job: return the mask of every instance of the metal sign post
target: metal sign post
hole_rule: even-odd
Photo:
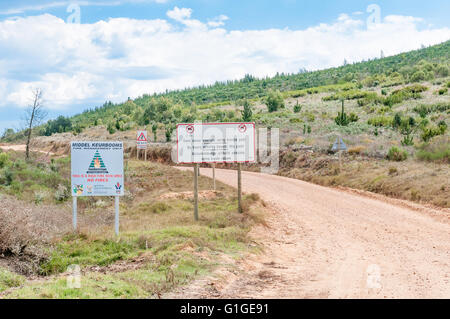
[[[115,233],[117,237],[119,234],[119,196],[115,196]]]
[[[73,199],[73,229],[75,233],[77,230],[77,197],[74,196]]]
[[[192,124],[177,124],[177,164],[195,164],[194,169],[194,214],[197,221],[198,219],[198,186],[199,164],[204,163],[212,164],[214,189],[216,191],[215,170],[216,163],[239,163],[238,182],[238,206],[239,212],[242,212],[241,171],[241,163],[256,162],[256,134],[255,123],[196,123]]]

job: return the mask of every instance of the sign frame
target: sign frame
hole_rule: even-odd
[[[70,145],[71,153],[71,193],[72,197],[107,197],[124,196],[125,192],[124,187],[125,178],[124,173],[124,147],[123,142],[119,141],[71,141]],[[84,185],[83,184],[77,184],[76,179],[89,179],[89,172],[90,166],[85,168],[87,169],[86,173],[80,174],[76,171],[74,173],[74,165],[73,148],[76,143],[80,144],[85,144],[89,143],[89,147],[92,147],[93,158],[88,160],[94,162],[98,153],[101,163],[104,167],[103,158],[100,153],[102,152],[94,151],[95,147],[90,146],[95,143],[102,144],[120,144],[120,150],[107,150],[110,152],[120,152],[122,155],[120,160],[122,164],[118,164],[120,172],[111,172],[107,171],[106,174],[91,174],[94,175],[121,175],[121,177],[116,176],[110,177],[111,176],[101,177],[105,179],[110,178],[114,180],[115,192],[113,188],[109,187],[114,191],[109,190],[104,194],[97,193],[94,191],[95,187],[94,185],[101,185],[107,183],[112,185],[112,182],[104,182],[98,183],[85,181],[87,193],[84,190]],[[82,194],[75,194],[74,191],[76,185],[78,189],[78,185],[82,186]],[[74,177],[74,175],[80,175],[83,177]],[[90,150],[83,150],[83,152],[87,152]],[[116,180],[118,184],[118,186],[115,185]],[[89,194],[89,187],[90,186],[91,191]],[[92,176],[91,178],[96,178]]]
[[[181,123],[177,124],[176,128],[177,138],[177,164],[181,165],[188,164],[238,164],[255,163],[257,162],[256,143],[257,143],[256,138],[256,122],[226,122],[224,123]],[[249,125],[253,126],[253,138],[254,144],[253,151],[254,157],[253,155],[254,160],[246,161],[214,161],[180,162],[179,159],[179,126],[204,126],[211,125],[209,126],[230,125],[241,125],[239,124]]]
[[[136,142],[136,146],[138,150],[147,150],[148,146],[148,131],[146,130],[138,130],[137,133]],[[144,136],[146,140],[144,143],[144,141],[140,141],[139,139],[141,135],[145,135]]]

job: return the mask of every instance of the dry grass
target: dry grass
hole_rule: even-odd
[[[342,186],[374,192],[389,196],[423,203],[427,203],[446,208],[450,207],[449,189],[450,171],[447,164],[429,163],[418,162],[411,159],[403,162],[394,162],[358,156],[343,156],[342,167],[339,168],[337,156],[331,156],[326,154],[316,153],[312,154],[303,152],[295,154],[292,166],[282,168],[279,174],[285,176],[304,180],[326,186]]]

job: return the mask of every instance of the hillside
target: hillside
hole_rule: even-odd
[[[58,153],[67,153],[68,141],[75,139],[117,139],[125,142],[129,152],[134,152],[135,129],[145,128],[150,131],[154,142],[148,158],[170,163],[169,154],[161,145],[171,140],[175,124],[201,120],[205,122],[254,121],[258,127],[280,128],[280,174],[325,185],[350,187],[415,201],[422,201],[449,208],[448,186],[450,155],[450,136],[448,127],[450,122],[450,40],[439,45],[390,57],[320,71],[289,75],[278,75],[272,78],[257,79],[249,75],[242,80],[142,97],[119,104],[106,103],[101,107],[93,108],[71,118],[61,117],[38,128],[37,133],[43,136],[34,139],[35,147]],[[330,149],[339,134],[349,148],[340,166],[336,154],[330,153]],[[19,141],[23,133],[5,135],[2,142]]]
[[[156,124],[162,129],[172,129],[177,122],[190,122],[194,120],[233,121],[240,119],[241,115],[236,109],[230,109],[226,112],[219,112],[217,106],[242,104],[242,99],[249,99],[255,102],[265,98],[272,91],[281,91],[284,97],[295,97],[306,93],[318,93],[326,90],[332,92],[348,89],[356,89],[365,91],[427,81],[433,82],[449,76],[450,50],[450,41],[438,45],[385,58],[372,60],[319,71],[294,74],[279,74],[271,78],[258,79],[250,75],[240,80],[223,82],[218,82],[213,85],[168,92],[161,94],[145,95],[141,97],[118,104],[107,102],[102,106],[89,108],[84,112],[69,119],[61,117],[57,120],[49,122],[41,127],[39,134],[44,135],[71,131],[78,133],[89,127],[100,125],[105,125],[111,133],[117,130],[126,130],[139,126],[151,124]],[[9,133],[9,136],[4,136],[3,140],[10,140],[21,136]],[[353,94],[350,98],[359,98]]]

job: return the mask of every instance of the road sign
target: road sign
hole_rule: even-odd
[[[76,197],[85,196],[124,196],[123,151],[123,142],[71,142],[71,188],[72,196]]]
[[[140,149],[147,149],[148,142],[148,138],[147,131],[137,131],[137,148]]]
[[[193,124],[177,124],[177,162],[181,164],[194,163],[242,163],[255,162],[256,158],[255,127],[255,123],[197,123]]]
[[[338,137],[332,147],[332,151],[347,151],[347,147],[345,143],[344,142],[340,136],[339,139]]]

